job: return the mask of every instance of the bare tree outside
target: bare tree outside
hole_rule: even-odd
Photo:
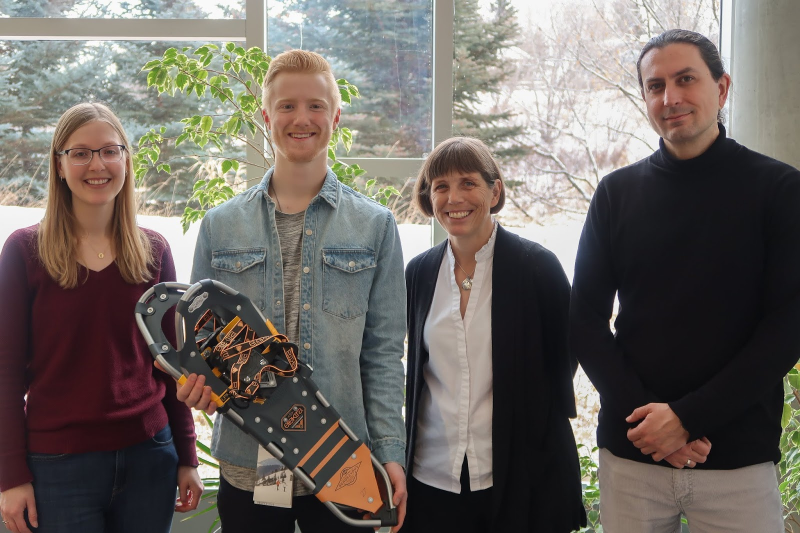
[[[550,7],[549,14],[531,13],[527,20],[520,20],[522,39],[516,51],[518,55],[516,72],[494,104],[499,111],[514,110],[516,121],[525,127],[525,134],[517,141],[532,148],[532,154],[508,169],[510,200],[517,208],[523,223],[541,223],[558,214],[582,216],[586,211],[599,180],[610,171],[641,159],[658,147],[658,138],[649,126],[637,79],[636,62],[640,49],[651,37],[673,27],[697,31],[717,42],[719,31],[719,0],[565,0]]]

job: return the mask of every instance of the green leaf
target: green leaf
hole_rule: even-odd
[[[184,142],[189,135],[189,134],[184,132],[178,136],[175,142],[175,147],[179,146],[182,142]]]
[[[794,372],[796,373],[790,373],[787,377],[791,386],[796,390],[800,390],[800,373]]]
[[[227,173],[232,167],[232,163],[230,160],[226,160],[222,162],[221,168],[223,173]]]
[[[342,140],[346,152],[349,153],[353,143],[353,139],[351,131],[346,128],[342,128]]]
[[[154,69],[149,72],[147,76],[147,86],[150,87],[154,86],[158,77],[160,71],[160,67],[159,69]]]
[[[145,64],[145,65],[142,69],[143,71],[148,70],[150,70],[161,64],[161,60],[155,59],[157,60],[152,60]]]
[[[236,46],[233,42],[227,42],[225,45],[225,49],[229,52],[233,52]]]
[[[208,466],[213,467],[219,468],[219,465],[216,463],[207,459],[200,457],[197,458],[200,463]]]
[[[211,129],[213,125],[213,118],[207,115],[202,117],[200,124],[200,128],[203,133],[208,133]]]
[[[782,416],[781,421],[781,427],[785,429],[788,425],[792,417],[792,407],[788,404],[784,404]]]

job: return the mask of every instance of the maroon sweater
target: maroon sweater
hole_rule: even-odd
[[[169,422],[181,465],[197,465],[194,427],[190,410],[176,399],[174,379],[153,368],[153,360],[134,320],[134,306],[145,290],[155,283],[175,280],[175,269],[168,243],[155,232],[145,230],[152,242],[156,262],[152,282],[135,285],[124,282],[115,262],[100,272],[89,271],[79,266],[79,287],[66,290],[48,275],[40,262],[37,251],[37,225],[14,232],[8,239],[0,256],[0,407],[0,492],[33,480],[26,463],[26,453],[76,453],[117,450],[142,442],[152,437]]]

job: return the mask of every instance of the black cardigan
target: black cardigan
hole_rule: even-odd
[[[574,438],[568,418],[576,415],[572,380],[576,366],[567,349],[567,324],[570,290],[569,283],[557,258],[543,247],[498,227],[493,260],[492,330],[493,403],[492,426],[493,481],[492,531],[567,533],[586,525],[581,493],[580,470]],[[423,368],[429,356],[423,345],[423,330],[431,305],[438,273],[448,243],[444,242],[411,260],[406,270],[408,322],[408,363],[406,401],[407,475],[412,476],[419,402],[424,383]]]

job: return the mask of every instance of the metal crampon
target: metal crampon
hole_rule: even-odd
[[[204,375],[220,412],[254,438],[287,467],[341,520],[353,526],[376,527],[397,525],[397,512],[392,502],[393,494],[390,480],[385,470],[326,400],[311,379],[312,369],[298,360],[296,346],[278,332],[247,297],[217,281],[204,280],[190,286],[178,283],[160,283],[148,290],[138,301],[135,313],[137,324],[153,356],[163,369],[183,385],[188,374]],[[175,307],[177,348],[166,337],[161,327],[165,313]],[[372,514],[370,519],[360,519],[366,513]]]

